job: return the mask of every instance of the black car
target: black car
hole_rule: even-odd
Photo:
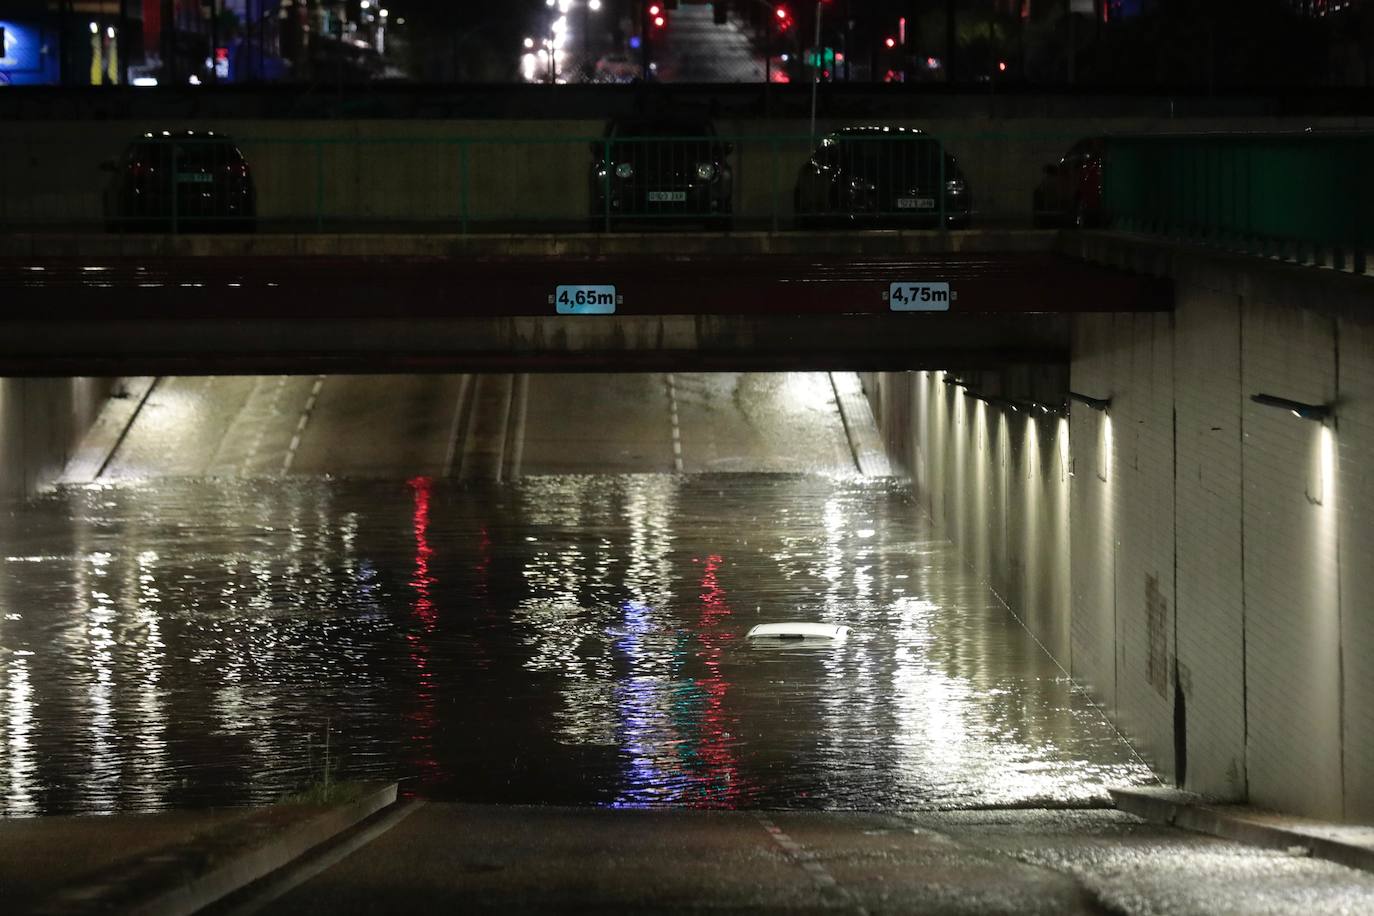
[[[732,145],[719,139],[712,122],[704,119],[658,119],[613,120],[607,125],[603,140],[590,144],[593,158],[590,174],[591,225],[594,229],[627,221],[700,222],[715,226],[730,226],[732,219],[733,176],[729,158],[733,151]]]
[[[967,181],[954,156],[943,151],[940,141],[917,129],[895,127],[858,127],[838,130],[826,135],[801,169],[795,186],[794,201],[797,221],[800,226],[831,224],[938,228],[943,224],[947,229],[969,225],[972,198]]]
[[[149,132],[129,144],[120,160],[103,162],[102,168],[113,173],[106,192],[105,209],[107,224],[111,231],[213,231],[252,232],[256,224],[256,193],[248,164],[230,137],[213,131]]]

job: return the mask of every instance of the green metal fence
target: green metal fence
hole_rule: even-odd
[[[287,135],[242,130],[233,137],[157,131],[133,133],[119,122],[66,124],[41,131],[0,129],[0,229],[128,232],[273,231],[465,233],[603,231],[669,226],[705,229],[897,228],[922,230],[1057,225],[1043,212],[1057,163],[1083,136],[1063,131],[975,131],[951,122],[929,125],[929,133],[876,130],[839,133],[824,124],[815,136],[779,130],[769,121],[729,123],[717,135],[609,136],[598,122],[428,122],[426,136],[403,122],[299,125]],[[1150,233],[1246,251],[1366,269],[1374,232],[1374,135],[1325,132],[1278,134],[1239,133],[1109,137],[1106,142],[1099,221],[1114,229]],[[251,177],[251,194],[245,192],[239,170]]]
[[[230,141],[156,132],[129,140],[115,126],[97,142],[71,125],[71,138],[31,136],[0,144],[0,226],[13,230],[54,229],[183,232],[222,230],[359,232],[410,231],[430,233],[612,231],[673,225],[709,229],[895,228],[924,230],[992,226],[1030,226],[1039,163],[1054,161],[1078,138],[1062,132],[875,133],[860,136],[732,131],[712,136],[689,135],[609,137],[564,123],[553,128],[519,122],[502,132],[497,125],[463,134],[405,135],[402,127],[372,125],[352,136],[267,136],[236,132]],[[239,150],[252,178],[252,210],[216,209],[215,185],[204,176],[236,161]],[[130,168],[157,163],[157,180],[140,172],[136,196],[131,190]],[[211,159],[202,169],[180,166]]]
[[[1363,133],[1306,133],[1272,134],[1234,133],[1108,138],[1104,164],[1104,204],[1112,228],[1178,238],[1266,256],[1321,263],[1364,272],[1374,240],[1374,135]]]

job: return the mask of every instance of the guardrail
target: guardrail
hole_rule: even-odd
[[[1374,246],[1374,134],[1329,132],[1304,134],[1203,134],[1187,136],[1121,137],[1107,139],[1104,166],[1104,204],[1112,228],[1166,236],[1258,255],[1363,272],[1369,269]]]

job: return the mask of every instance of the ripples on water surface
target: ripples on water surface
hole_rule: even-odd
[[[484,801],[645,805],[907,808],[1104,800],[1106,786],[1151,778],[1113,731],[924,521],[898,482],[774,475],[531,478],[516,484],[472,486],[454,482],[186,481],[68,490],[7,509],[0,537],[0,795],[6,815],[270,802],[320,772],[326,730],[336,778],[401,777],[419,794]],[[742,638],[752,624],[790,618],[845,623],[855,630],[837,647],[760,649]]]

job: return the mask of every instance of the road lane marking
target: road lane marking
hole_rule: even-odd
[[[268,416],[257,424],[257,431],[240,466],[240,477],[247,477],[251,468],[255,462],[262,445],[271,420],[280,414],[280,401],[289,377],[285,376],[278,376],[268,406]],[[254,390],[244,404],[244,411],[250,405],[261,380],[254,384]]]
[[[807,850],[771,821],[767,815],[756,811],[755,816],[765,830],[791,861],[800,866],[821,892],[850,907],[852,911],[860,916],[869,916],[868,912],[848,890],[841,886],[817,858],[816,853]]]
[[[522,465],[528,402],[528,374],[521,373],[514,376],[512,402],[513,415],[508,425],[507,480],[516,480],[520,477]]]
[[[282,474],[289,472],[300,444],[303,433],[308,423],[316,404],[325,379],[325,375],[318,375],[315,381],[296,425],[295,431],[283,461]]]
[[[472,374],[462,374],[460,378],[460,385],[456,400],[454,413],[448,435],[448,446],[444,461],[443,477],[452,477],[455,461],[462,455],[464,443],[460,439],[466,440],[466,431],[463,426],[470,389],[474,387]]]
[[[684,468],[682,452],[679,416],[674,374],[669,372],[666,377],[669,400],[672,434],[672,442],[674,458],[674,468],[676,473],[683,473]]]

